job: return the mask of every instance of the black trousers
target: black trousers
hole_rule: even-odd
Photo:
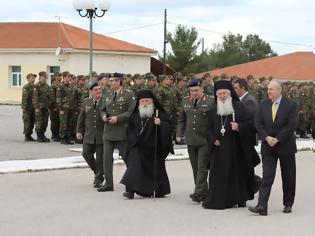
[[[278,158],[280,163],[282,181],[283,197],[283,206],[292,206],[294,202],[296,185],[296,170],[295,155],[277,155],[276,153],[272,153],[267,155],[262,155],[263,178],[262,179],[261,185],[259,190],[259,194],[258,205],[262,206],[267,208],[272,185],[273,184],[276,172]]]

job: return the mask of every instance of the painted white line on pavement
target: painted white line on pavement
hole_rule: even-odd
[[[82,156],[77,156],[73,157],[57,158],[47,159],[25,160],[3,161],[0,162],[0,174],[22,172],[35,171],[46,170],[50,170],[70,168],[74,168],[87,167],[86,163]],[[188,153],[185,145],[185,148],[175,148],[175,154],[170,154],[167,158],[167,160],[180,160],[188,158]],[[297,141],[298,150],[303,150],[308,149],[315,150],[315,143],[311,140]],[[114,156],[114,164],[122,164],[123,162],[119,156],[117,151],[115,151]],[[68,149],[76,152],[82,152],[81,147],[76,149]],[[260,153],[260,145],[256,146],[256,150]]]

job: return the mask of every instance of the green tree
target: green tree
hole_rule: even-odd
[[[246,52],[248,57],[248,61],[253,61],[262,59],[270,57],[277,56],[277,54],[272,50],[270,45],[266,42],[259,38],[259,36],[255,34],[256,35],[249,34],[243,42],[243,47]]]
[[[191,66],[196,56],[198,47],[199,47],[200,41],[197,41],[198,35],[197,31],[194,27],[190,28],[180,25],[176,29],[174,35],[168,32],[167,38],[170,44],[172,49],[172,53],[167,53],[167,63],[174,69],[179,72],[183,73],[189,69],[186,68]]]

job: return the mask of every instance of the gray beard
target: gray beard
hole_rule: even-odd
[[[139,111],[140,117],[143,118],[151,118],[153,116],[154,112],[154,104],[151,104],[146,107],[139,105],[138,109]]]
[[[217,103],[217,114],[223,116],[229,115],[233,113],[234,113],[234,109],[232,103],[232,97],[229,97],[224,103],[220,100],[218,98]]]

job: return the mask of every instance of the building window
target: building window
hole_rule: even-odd
[[[51,84],[52,83],[51,79],[52,75],[56,74],[54,73],[59,73],[60,71],[60,67],[58,66],[48,66],[49,75],[48,76],[48,84]]]
[[[20,87],[21,85],[21,66],[11,66],[11,86],[14,87]]]
[[[61,72],[60,71],[60,67],[58,66],[50,66],[49,68],[50,74],[53,74]]]

